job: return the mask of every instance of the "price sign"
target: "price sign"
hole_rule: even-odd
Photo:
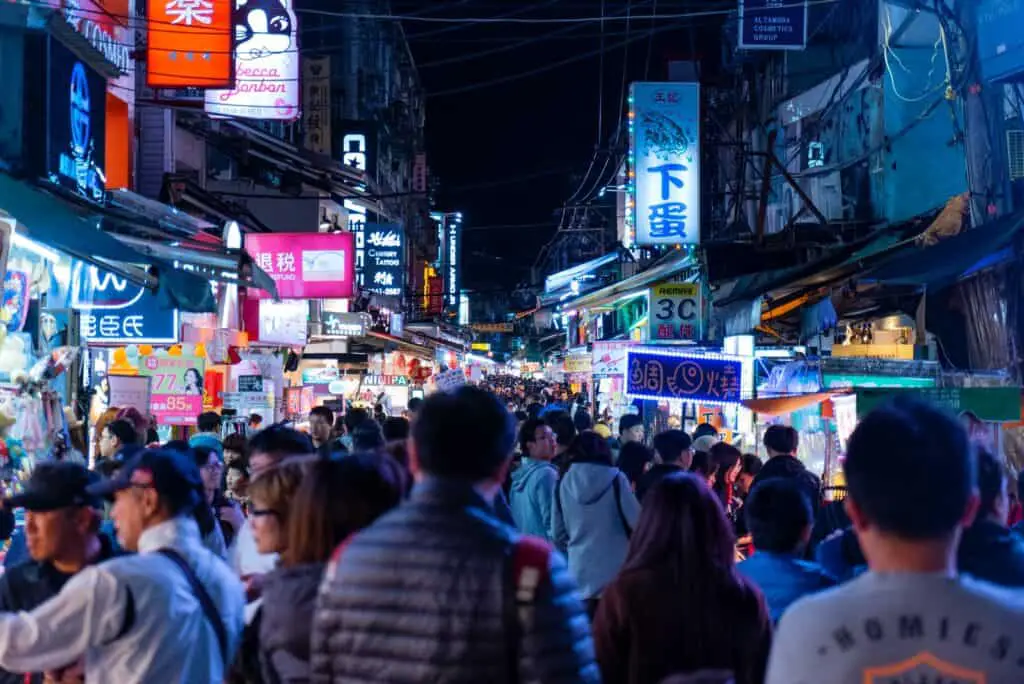
[[[134,407],[144,415],[150,411],[150,389],[152,378],[144,376],[131,376],[110,374],[108,378],[109,392],[109,405],[121,408]]]
[[[153,355],[145,358],[139,369],[139,375],[151,378],[150,414],[154,416],[160,425],[194,425],[198,416],[202,410],[205,359],[195,356],[159,356]]]
[[[650,341],[697,341],[701,339],[702,331],[702,296],[700,283],[662,283],[652,287],[650,291],[648,325]]]

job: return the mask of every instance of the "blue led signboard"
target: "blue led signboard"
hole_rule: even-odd
[[[668,399],[691,401],[709,404],[740,402],[741,396],[742,359],[715,354],[692,354],[643,348],[627,350],[627,395],[632,397],[659,400]]]

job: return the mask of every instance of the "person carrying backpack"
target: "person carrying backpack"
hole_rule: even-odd
[[[325,571],[313,622],[311,674],[312,682],[385,682],[399,684],[439,681],[574,683],[600,681],[588,624],[563,558],[542,540],[521,535],[497,518],[492,504],[504,481],[515,439],[513,417],[495,396],[480,388],[466,386],[427,397],[413,426],[409,462],[418,479],[409,500],[342,544]]]

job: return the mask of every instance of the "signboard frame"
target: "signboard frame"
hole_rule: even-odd
[[[148,415],[151,404],[151,397],[152,377],[147,375],[134,375],[110,374],[106,376],[109,388],[108,399],[108,405],[122,408],[133,407],[137,409],[144,415]],[[139,401],[142,396],[144,400]]]
[[[653,341],[699,341],[703,335],[703,289],[700,283],[664,282],[653,285],[649,291],[648,322],[648,340]]]
[[[808,0],[804,0],[798,5],[792,0],[739,0],[738,47],[747,50],[805,50],[808,42],[809,7]],[[800,42],[760,42],[748,40],[746,36],[747,23],[759,16],[787,18],[792,20],[799,15],[798,21],[803,25],[797,29],[800,35]]]
[[[740,357],[711,353],[685,353],[648,347],[638,347],[627,350],[626,396],[657,401],[668,400],[679,400],[714,406],[731,406],[739,404],[742,398],[744,364],[749,360]]]

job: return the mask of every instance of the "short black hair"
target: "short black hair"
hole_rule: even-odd
[[[578,433],[593,428],[593,421],[589,412],[581,409],[576,411],[572,418],[575,428]]]
[[[393,416],[385,419],[382,425],[383,434],[386,441],[390,441],[403,440],[407,439],[410,433],[410,423],[408,419],[398,416]]]
[[[279,424],[274,424],[256,433],[249,442],[249,454],[262,453],[278,458],[291,456],[312,454],[315,450],[309,436],[289,427]]]
[[[413,438],[419,465],[428,474],[466,479],[476,481],[494,477],[511,456],[515,437],[513,419],[504,405],[494,394],[473,386],[462,386],[450,392],[436,392],[426,399],[420,414],[413,427]]]
[[[1005,474],[1003,465],[995,455],[985,449],[977,449],[977,482],[980,500],[978,517],[991,515],[996,512],[996,504],[1004,490]]]
[[[748,453],[743,455],[742,459],[741,474],[746,474],[755,477],[759,474],[763,466],[763,462],[756,454]]]
[[[525,421],[529,419],[529,415],[526,411],[518,410],[514,412],[514,416],[517,422],[521,422]]]
[[[359,423],[351,433],[353,452],[370,451],[374,451],[385,448],[386,443],[385,437],[380,424],[376,420],[370,419]]]
[[[200,413],[197,419],[197,427],[200,432],[214,432],[220,429],[222,420],[220,415],[218,413],[211,411]]]
[[[693,442],[704,436],[718,437],[718,431],[715,426],[707,422],[705,422],[697,425],[692,436]]]
[[[240,433],[232,433],[224,438],[222,444],[224,451],[232,451],[240,454],[243,460],[248,457],[249,448],[248,441],[244,435]]]
[[[345,413],[344,420],[344,424],[346,429],[350,434],[358,425],[364,421],[373,419],[372,417],[366,409],[360,408],[352,408]]]
[[[620,417],[619,424],[619,435],[637,426],[643,426],[643,419],[638,415],[628,413]]]
[[[520,452],[525,456],[529,455],[527,444],[535,441],[536,430],[547,425],[545,421],[536,418],[532,418],[526,420],[520,427],[518,435],[518,440]]]
[[[325,420],[330,426],[334,426],[335,419],[334,412],[327,406],[320,405],[311,409],[309,413],[310,417],[317,416]]]
[[[795,454],[799,445],[799,436],[796,430],[790,426],[778,425],[771,425],[766,430],[763,437],[763,443],[766,448],[781,454]]]
[[[752,534],[754,547],[758,550],[779,553],[793,553],[799,550],[804,536],[813,521],[813,509],[805,491],[796,480],[785,478],[774,478],[758,483],[751,491],[744,505],[747,527]]]
[[[956,417],[930,403],[911,397],[898,397],[873,411],[862,419],[848,441],[844,468],[849,496],[870,523],[887,533],[909,540],[934,540],[948,536],[959,526],[977,481],[976,458],[966,430]]]
[[[417,413],[421,409],[424,402],[423,398],[419,397],[414,397],[408,400],[407,406],[407,410],[411,413]]]
[[[554,432],[556,437],[556,441],[559,446],[568,447],[576,438],[578,433],[573,420],[566,412],[559,412],[556,416],[548,422]]]
[[[682,430],[676,429],[671,429],[658,433],[653,439],[652,444],[654,449],[665,463],[675,463],[679,461],[682,453],[692,448],[692,441],[689,435]]]
[[[107,424],[104,428],[120,441],[122,445],[132,445],[139,442],[139,435],[131,421],[124,419],[118,419]]]
[[[261,425],[263,421],[262,415],[258,414],[250,414],[248,422],[249,424],[255,426]]]

